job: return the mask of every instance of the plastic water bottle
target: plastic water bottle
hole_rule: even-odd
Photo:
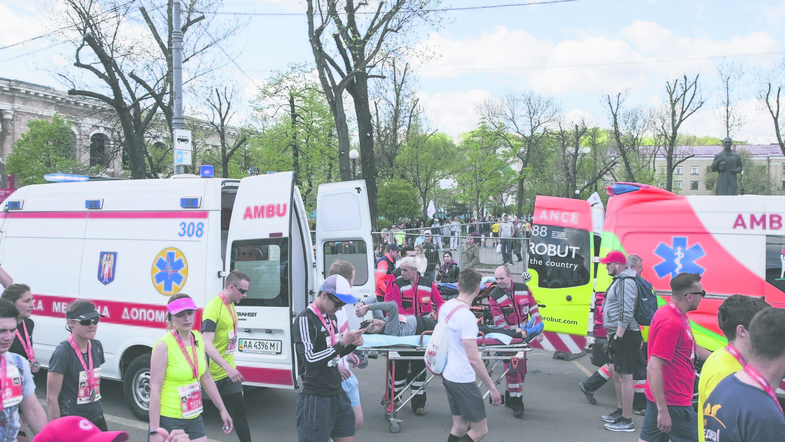
[[[363,369],[367,367],[369,362],[369,361],[364,352],[360,351],[355,351],[355,355],[359,358],[358,368]]]

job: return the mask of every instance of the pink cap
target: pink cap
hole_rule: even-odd
[[[611,251],[606,257],[600,260],[600,263],[604,264],[615,263],[626,264],[627,260],[626,256],[622,252],[618,251]]]
[[[180,298],[174,301],[173,301],[167,305],[168,312],[174,315],[186,310],[197,310],[197,307],[194,302],[192,298]]]
[[[122,442],[130,440],[127,432],[123,431],[119,431],[103,432],[86,418],[78,416],[67,416],[49,422],[33,440],[36,442]]]

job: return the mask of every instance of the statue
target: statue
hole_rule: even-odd
[[[733,142],[731,138],[725,138],[723,141],[724,150],[715,155],[711,168],[719,173],[715,188],[715,195],[738,195],[738,185],[736,175],[742,171],[742,161],[739,154],[731,150]]]

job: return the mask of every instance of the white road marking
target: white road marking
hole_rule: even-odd
[[[584,373],[588,376],[591,376],[592,374],[591,372],[576,360],[574,360],[570,361]]]

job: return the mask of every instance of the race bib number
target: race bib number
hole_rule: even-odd
[[[227,354],[231,354],[236,352],[238,347],[238,339],[236,333],[232,330],[228,332],[228,341],[225,353]]]
[[[200,415],[203,409],[201,391],[198,383],[194,381],[194,383],[181,387],[178,390],[181,402],[182,418],[185,419],[194,417]]]
[[[79,383],[77,393],[77,404],[79,405],[91,403],[101,399],[100,390],[100,382],[101,368],[99,367],[94,369],[94,376],[95,380],[94,387],[92,390],[88,387],[87,380],[87,376],[85,371],[80,371],[79,376]]]
[[[22,378],[16,366],[10,363],[7,367],[6,377],[4,380],[4,389],[2,395],[3,403],[3,407],[6,408],[18,405],[23,400],[22,383]]]

